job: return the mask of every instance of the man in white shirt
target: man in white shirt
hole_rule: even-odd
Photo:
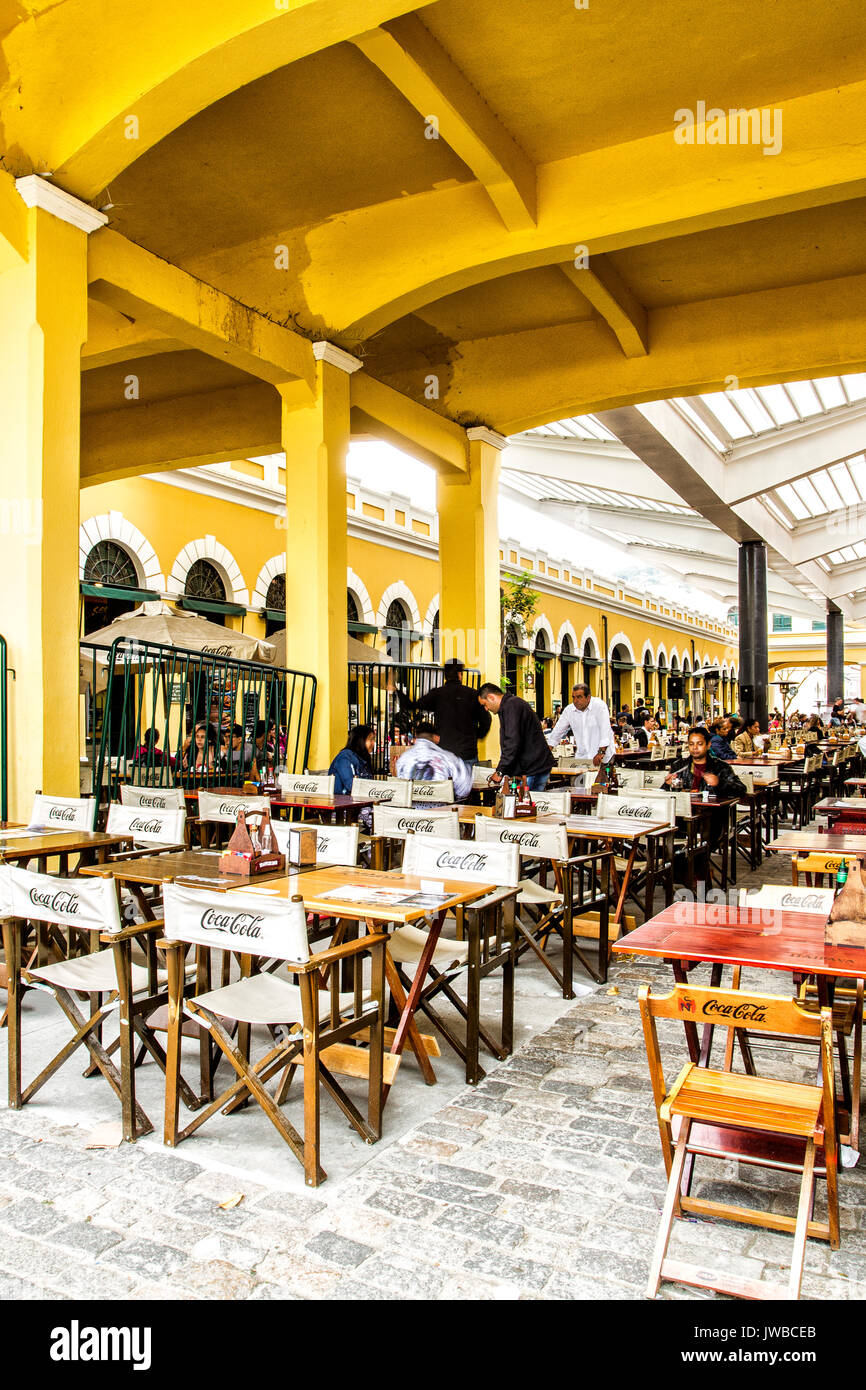
[[[591,696],[589,688],[586,684],[580,683],[574,686],[572,692],[572,703],[565,707],[552,731],[546,735],[547,741],[555,746],[565,736],[572,737],[576,758],[591,758],[596,767],[613,758],[615,753],[615,742],[608,709],[603,700]]]

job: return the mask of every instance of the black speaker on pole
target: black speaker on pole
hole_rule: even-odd
[[[667,690],[668,698],[674,700],[683,699],[685,695],[684,684],[684,678],[680,675],[669,675],[667,685]]]

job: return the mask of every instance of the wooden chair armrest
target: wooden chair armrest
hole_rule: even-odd
[[[158,845],[125,851],[109,855],[108,862],[112,863],[148,857],[155,857],[162,854],[181,852],[188,848],[184,842],[174,844]]]
[[[164,919],[140,923],[116,933],[100,933],[100,941],[110,944],[131,939],[140,936],[149,934],[155,930],[164,928]]]
[[[387,942],[387,933],[377,933],[363,936],[316,954],[309,962],[303,963],[286,961],[285,965],[290,972],[300,974],[313,972],[321,967],[345,958],[365,952],[372,946],[376,947]]]
[[[610,850],[599,850],[597,852],[572,856],[565,860],[559,861],[562,867],[572,867],[596,862],[605,858],[610,859],[614,858],[614,852]]]

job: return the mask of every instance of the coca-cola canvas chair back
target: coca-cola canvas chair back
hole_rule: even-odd
[[[834,888],[810,887],[806,885],[764,885],[758,890],[742,890],[740,894],[740,906],[748,908],[757,907],[813,913],[826,920],[833,903],[835,892]]]
[[[335,775],[306,773],[302,775],[298,774],[279,773],[279,780],[280,789],[285,794],[290,795],[307,794],[333,797],[335,793]]]
[[[547,791],[530,793],[538,815],[569,815],[571,811],[571,798],[570,791]]]
[[[643,780],[641,785],[634,790],[659,790],[664,788],[665,780],[668,774],[665,770],[652,771],[647,769],[642,775]]]
[[[485,766],[476,763],[471,769],[472,775],[472,785],[473,789],[482,789],[488,787],[490,778],[493,772],[493,768],[489,764]]]
[[[373,815],[373,829],[374,835],[390,839],[405,839],[408,834],[431,835],[459,839],[459,812],[457,808],[404,808],[391,805],[376,805]]]
[[[352,796],[366,798],[376,803],[387,804],[397,807],[410,807],[412,803],[412,792],[413,784],[411,779],[388,778],[384,779],[371,779],[354,777],[352,784]]]
[[[778,782],[779,778],[779,770],[777,765],[772,766],[755,766],[750,769],[750,773],[754,785],[766,785]],[[738,776],[742,775],[739,769],[735,767],[734,770]]]
[[[495,885],[499,887],[518,887],[520,880],[519,852],[516,846],[499,843],[457,842],[435,836],[413,836],[408,836],[404,845],[402,872],[424,878],[438,878]]]
[[[240,796],[222,795],[202,790],[198,792],[199,821],[236,824],[240,808],[246,812],[258,813],[270,807],[270,798],[263,796]]]
[[[523,822],[512,820],[499,820],[480,815],[476,819],[476,843],[496,843],[516,846],[522,858],[547,858],[562,862],[568,858],[568,835],[564,825],[543,825],[533,822]]]
[[[616,796],[601,794],[598,799],[597,813],[600,818],[628,821],[641,821],[648,824],[659,823],[674,826],[676,818],[676,800],[674,795],[657,793],[652,795],[645,793],[639,796],[620,795]]]
[[[120,785],[120,801],[122,805],[157,811],[185,810],[185,799],[183,789],[167,787],[163,788],[131,785],[124,784]]]
[[[317,836],[316,864],[324,865],[357,866],[359,839],[359,829],[358,825],[348,826],[314,825],[306,823],[304,828],[315,829]],[[298,830],[300,822],[274,821],[271,826],[280,854],[288,855],[290,834]]]
[[[71,830],[92,829],[95,806],[92,798],[72,798],[40,794],[35,795],[29,823],[31,827]]]
[[[22,920],[36,920],[91,931],[118,933],[121,929],[116,883],[112,878],[62,878],[52,875],[34,873],[22,868],[7,866],[4,871],[8,887],[11,915]]]
[[[659,774],[650,774],[638,769],[628,769],[618,770],[618,778],[621,786],[624,790],[640,792],[646,784],[645,779],[649,776],[656,776]]]
[[[166,884],[163,891],[163,902],[166,939],[303,964],[310,960],[306,916],[302,903],[235,890],[229,893],[202,891],[175,884]]]
[[[445,780],[414,780],[412,784],[412,796],[413,804],[422,803],[454,803],[454,790],[453,783],[450,778]]]
[[[186,810],[159,810],[142,807],[129,806],[113,803],[109,810],[106,829],[109,834],[132,835],[135,844],[144,846],[153,845],[183,845],[186,820]]]
[[[751,794],[754,790],[754,780],[751,772],[741,767],[737,769],[736,775],[743,784],[747,793]]]

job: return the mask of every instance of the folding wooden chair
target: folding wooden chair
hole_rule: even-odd
[[[229,895],[198,891],[175,884],[165,886],[165,941],[169,975],[169,1029],[164,1142],[172,1148],[191,1135],[219,1109],[232,1114],[253,1098],[304,1167],[306,1184],[316,1186],[327,1176],[320,1163],[320,1102],[322,1086],[367,1144],[381,1137],[384,1042],[384,936],[376,933],[311,956],[302,899],[272,899],[251,891],[235,891]],[[183,1130],[178,1129],[178,1080],[183,1014],[201,1023],[237,1074],[236,1079]],[[215,990],[198,988],[193,998],[184,995],[182,960],[186,942],[197,945],[200,965],[207,969],[212,947],[240,957],[241,978]],[[368,1082],[366,1119],[332,1074],[343,1055],[364,1041],[370,1045],[365,1053]],[[289,1122],[282,1109],[296,1068],[303,1070],[303,1135]],[[330,970],[330,989],[320,990],[322,968],[345,960],[354,963],[352,991],[340,993],[337,970]],[[251,1055],[251,1028],[268,1029],[270,1045],[255,1062]],[[260,968],[264,960],[278,960],[295,982]],[[226,1028],[228,1020],[239,1025],[237,1044]],[[371,980],[365,984],[362,968],[366,958],[371,962]],[[280,1073],[274,1095],[264,1084]]]
[[[137,1037],[164,1070],[166,1056],[147,1024],[145,1016],[168,997],[161,991],[154,944],[162,922],[150,922],[124,930],[121,926],[116,883],[111,878],[63,879],[5,865],[0,872],[6,883],[8,914],[3,923],[4,944],[9,971],[9,1107],[17,1110],[29,1101],[81,1045],[89,1050],[93,1069],[100,1071],[122,1103],[124,1139],[133,1140],[153,1128],[135,1097],[134,1050]],[[30,1084],[22,1088],[21,985],[51,993],[72,1026],[73,1036]],[[21,922],[53,925],[107,944],[105,948],[32,968],[20,966]],[[103,1024],[117,1011],[119,1026],[120,1071],[115,1066],[101,1040]],[[132,962],[129,945],[137,939],[148,944],[147,965]],[[178,1086],[189,1109],[199,1103],[185,1081]],[[73,996],[90,995],[90,1015],[84,1016]]]
[[[186,809],[159,809],[132,805],[126,806],[115,802],[110,805],[106,825],[106,833],[132,836],[133,848],[120,851],[109,856],[111,861],[147,856],[160,851],[182,850],[186,848]]]
[[[621,875],[626,883],[626,896],[632,898],[641,909],[646,921],[654,914],[654,895],[658,885],[664,888],[666,906],[672,902],[674,889],[673,881],[676,819],[678,807],[677,795],[668,791],[646,789],[640,794],[599,795],[596,811],[600,817],[633,819],[643,821],[657,821],[666,827],[634,841],[627,856],[615,853],[613,863],[615,890],[619,896],[620,886],[616,876]]]
[[[823,854],[813,853],[803,858],[792,857],[792,882],[795,887],[799,884],[801,875],[805,877],[806,885],[811,886],[833,886],[840,866],[844,862],[849,866],[860,861],[857,855]]]
[[[532,792],[531,795],[538,815],[543,816],[553,815],[566,817],[571,814],[571,794],[569,790],[559,791],[548,791],[542,792]]]
[[[456,806],[452,808],[405,809],[387,805],[377,805],[374,809],[372,867],[382,870],[391,867],[391,860],[398,850],[402,856],[402,843],[408,834],[427,835],[460,839],[459,810]]]
[[[648,774],[641,770],[632,768],[625,768],[617,772],[619,783],[625,792],[640,792],[647,784],[645,780]]]
[[[336,777],[332,774],[318,774],[310,773],[298,774],[280,773],[278,779],[281,792],[288,794],[312,794],[330,797],[334,796]]]
[[[428,879],[442,879],[499,885],[495,890],[463,908],[464,941],[439,936],[426,969],[431,981],[418,993],[416,1007],[430,1019],[465,1064],[467,1084],[476,1085],[485,1074],[479,1063],[480,1042],[500,1061],[511,1053],[513,1042],[515,943],[514,906],[519,880],[519,855],[516,847],[498,844],[473,845],[468,842],[425,835],[409,835],[405,841],[402,872]],[[419,927],[403,926],[391,933],[388,950],[406,992],[413,989],[430,934]],[[498,1042],[481,1022],[480,989],[482,980],[500,970],[502,983]],[[465,1038],[461,1041],[430,1002],[441,993],[465,1021]],[[461,974],[466,975],[466,999],[460,998],[453,985]]]
[[[668,1184],[658,1236],[650,1267],[647,1296],[655,1297],[662,1279],[752,1299],[799,1298],[807,1236],[827,1239],[837,1249],[840,1239],[837,1174],[837,1151],[831,1011],[809,1012],[797,1001],[765,995],[679,985],[661,997],[642,985],[639,997],[646,1049]],[[655,1019],[659,1018],[733,1028],[745,1025],[753,1032],[770,1032],[819,1042],[823,1064],[819,1084],[803,1084],[715,1070],[687,1061],[669,1091],[665,1083]],[[710,1271],[705,1267],[666,1258],[674,1220],[691,1215],[716,1217],[794,1234],[791,1271],[787,1287]],[[735,1203],[692,1197],[682,1184],[686,1165],[700,1156],[801,1174],[797,1217],[748,1208]],[[814,1221],[813,1208],[816,1177],[827,1180],[828,1222]]]
[[[555,826],[478,816],[475,822],[476,845],[498,843],[517,846],[521,859],[535,868],[539,878],[525,877],[520,878],[517,905],[524,910],[514,918],[517,935],[516,960],[530,948],[558,983],[564,998],[573,998],[573,960],[575,955],[593,979],[600,980],[606,973],[608,952],[610,855],[606,852],[569,856],[567,831],[564,825]],[[599,913],[599,973],[592,967],[574,940],[574,917],[593,912]],[[552,936],[558,936],[562,942],[562,966],[560,970],[546,952]],[[552,874],[553,888],[547,886],[547,875]]]
[[[46,829],[94,829],[94,818],[98,810],[98,803],[92,798],[75,798],[46,795],[40,792],[35,795],[29,823],[30,827]]]

